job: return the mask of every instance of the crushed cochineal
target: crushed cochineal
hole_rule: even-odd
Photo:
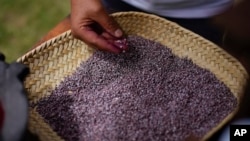
[[[101,140],[105,141],[152,140],[156,141],[161,140],[181,141],[187,139],[190,135],[201,138],[209,131],[224,119],[237,105],[237,100],[226,86],[215,77],[211,72],[196,65],[191,61],[185,58],[179,58],[172,54],[171,50],[156,42],[137,36],[128,36],[128,45],[129,49],[126,53],[116,54],[98,51],[89,59],[81,64],[74,73],[58,85],[52,92],[50,96],[41,100],[35,105],[39,113],[58,135],[68,141],[78,141]]]

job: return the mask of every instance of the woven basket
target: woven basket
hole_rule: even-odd
[[[196,64],[211,71],[220,80],[228,87],[237,99],[239,104],[241,102],[245,87],[247,82],[248,76],[247,72],[239,62],[225,51],[209,41],[190,31],[185,29],[174,23],[153,15],[136,12],[124,12],[120,13],[116,13],[112,15],[128,35],[138,35],[148,39],[150,39],[160,43],[170,48],[174,54],[180,57],[186,57],[192,60]],[[18,61],[23,63],[29,66],[31,71],[25,82],[25,87],[28,93],[28,97],[30,104],[38,102],[42,98],[49,96],[51,91],[67,76],[73,73],[82,61],[86,61],[91,56],[95,50],[89,47],[82,42],[72,37],[71,31],[68,31],[46,42],[19,58]],[[42,141],[60,141],[64,139],[57,135],[38,113],[35,108],[30,108],[29,118],[29,128],[31,132],[38,135]],[[203,138],[204,141],[210,137],[231,119],[236,113],[239,107],[230,114],[219,124],[205,135]]]

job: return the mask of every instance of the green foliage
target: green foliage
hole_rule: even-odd
[[[32,46],[59,22],[69,14],[70,10],[70,1],[54,0],[1,0],[0,3],[0,52],[4,53],[8,62],[12,62],[32,48]]]

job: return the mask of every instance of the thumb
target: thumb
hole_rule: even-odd
[[[120,27],[116,21],[105,12],[102,12],[105,14],[101,15],[100,15],[99,19],[98,17],[96,21],[101,25],[104,30],[113,36],[117,38],[119,38],[123,36],[123,33]]]

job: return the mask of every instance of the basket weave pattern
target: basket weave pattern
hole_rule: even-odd
[[[209,70],[216,75],[216,77],[224,83],[231,91],[238,100],[240,104],[248,78],[248,74],[242,65],[234,58],[226,52],[211,42],[190,31],[185,29],[174,23],[153,15],[136,12],[123,12],[114,14],[113,16],[127,34],[132,35],[137,35],[160,43],[170,48],[174,54],[182,58],[186,57],[192,60],[196,64],[201,67]],[[27,90],[30,104],[38,102],[42,98],[49,96],[52,90],[67,76],[74,72],[81,62],[85,61],[92,55],[95,50],[89,47],[82,42],[72,37],[71,31],[68,31],[44,43],[35,49],[29,52],[18,59],[18,62],[22,62],[30,67],[31,73],[27,78],[25,82],[25,86]],[[37,112],[35,108],[30,108],[30,116],[29,127],[32,132],[38,135],[42,141],[49,141],[47,140],[59,141],[63,140],[56,134]],[[238,108],[227,116],[222,122],[203,137],[204,141],[211,136],[234,116],[238,109]]]

